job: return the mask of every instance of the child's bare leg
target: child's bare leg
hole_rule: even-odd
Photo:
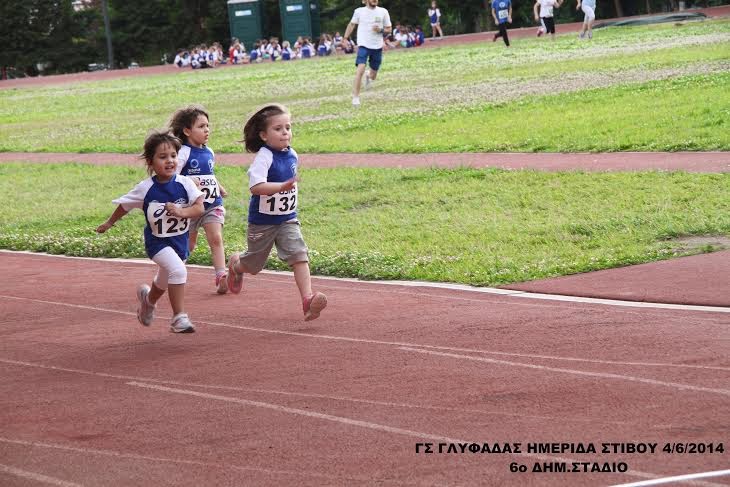
[[[189,230],[189,250],[192,254],[197,244],[198,232],[196,229],[195,231],[191,230],[190,232]]]
[[[168,284],[168,295],[174,316],[184,312],[184,306],[185,284]]]
[[[319,292],[316,293],[312,292],[310,271],[308,262],[298,262],[292,265],[296,284],[301,295],[305,321],[310,321],[319,317],[321,312],[327,305],[327,298],[323,293]]]
[[[155,305],[158,300],[164,295],[165,291],[157,287],[153,281],[150,287],[150,291],[147,298],[150,304]]]
[[[375,81],[377,77],[378,71],[371,68],[370,67],[369,73],[369,77],[371,81]]]
[[[302,300],[312,295],[311,279],[309,266],[308,262],[298,262],[292,265],[296,284],[299,290]]]
[[[207,241],[211,251],[213,265],[216,272],[225,271],[226,265],[222,231],[222,226],[218,223],[209,223],[204,226]]]

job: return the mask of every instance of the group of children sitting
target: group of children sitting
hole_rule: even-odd
[[[185,50],[178,51],[174,60],[174,64],[181,68],[189,66],[194,69],[208,68],[212,68],[222,64],[226,64],[227,61],[224,55],[222,47],[220,43],[216,42],[209,46],[204,44],[194,47],[191,51]]]
[[[220,44],[216,42],[210,46],[202,45],[197,46],[190,52],[186,50],[180,50],[175,57],[174,64],[181,68],[190,66],[194,69],[212,68],[222,64],[240,64],[259,63],[265,61],[291,60],[311,58],[317,56],[328,56],[334,54],[353,54],[357,45],[350,39],[344,39],[340,32],[336,32],[334,36],[324,32],[314,43],[309,37],[299,36],[296,42],[292,45],[286,40],[280,43],[278,38],[262,39],[255,42],[252,49],[248,51],[240,40],[233,38],[226,58]],[[411,27],[398,24],[390,35],[385,38],[385,49],[406,48],[421,46],[425,41],[425,36],[421,26]]]
[[[390,49],[397,48],[408,48],[420,46],[425,43],[425,35],[420,25],[414,26],[404,26],[400,24],[396,24],[391,34],[385,38],[385,46]]]
[[[348,39],[344,39],[338,32],[333,36],[324,32],[314,44],[309,37],[300,36],[292,46],[289,41],[279,42],[279,38],[262,39],[255,42],[252,49],[248,51],[240,40],[233,38],[226,58],[219,43],[215,43],[209,47],[205,45],[196,46],[192,51],[180,50],[175,57],[174,64],[181,68],[190,66],[194,69],[211,68],[221,64],[247,64],[256,62],[285,60],[284,61],[343,53],[352,54],[355,49],[355,43]]]
[[[247,51],[244,45],[237,39],[233,40],[229,53],[229,58],[232,64],[243,64],[255,62],[284,60],[284,61],[343,53],[350,54],[354,52],[355,45],[351,41],[343,39],[338,31],[334,36],[324,33],[313,43],[309,37],[299,36],[293,45],[288,41],[279,42],[279,38],[262,39],[255,42],[251,50]]]

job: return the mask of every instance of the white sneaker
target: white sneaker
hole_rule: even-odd
[[[370,89],[370,88],[372,84],[372,80],[370,77],[370,71],[369,69],[365,71],[364,76],[365,81],[364,84],[365,89]]]
[[[194,333],[195,329],[188,316],[186,313],[181,313],[175,316],[174,316],[171,322],[171,331],[175,333]]]
[[[150,286],[143,284],[138,287],[137,292],[137,298],[139,303],[137,311],[137,316],[140,323],[144,326],[150,326],[154,317],[155,306],[149,302],[148,296],[150,292]]]
[[[360,98],[356,96],[352,98],[352,105],[355,106],[360,106]]]

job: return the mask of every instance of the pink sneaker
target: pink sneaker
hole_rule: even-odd
[[[229,259],[228,266],[228,272],[226,281],[228,290],[234,294],[239,294],[242,289],[243,273],[240,273],[235,270],[235,266],[239,263],[239,254],[236,253],[231,255]]]
[[[327,305],[327,299],[324,294],[316,291],[313,295],[307,298],[303,302],[303,309],[305,317],[305,321],[310,321],[315,319],[319,317],[321,312]]]
[[[228,290],[228,286],[227,279],[228,273],[223,273],[216,276],[215,280],[218,294],[226,294]]]

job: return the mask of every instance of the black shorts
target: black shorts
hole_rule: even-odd
[[[555,24],[554,17],[543,17],[542,20],[544,24],[546,29],[546,33],[555,34]]]

